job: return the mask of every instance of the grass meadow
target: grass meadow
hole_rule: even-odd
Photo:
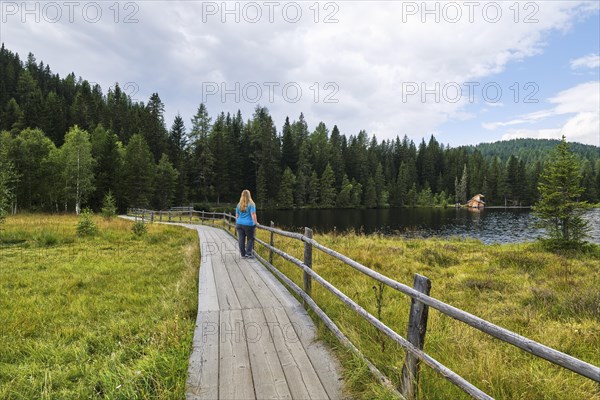
[[[77,216],[13,215],[0,228],[0,399],[184,399],[186,375],[197,309],[197,277],[199,261],[199,246],[196,232],[184,228],[154,224],[150,225],[146,235],[136,238],[131,232],[132,222],[119,219],[107,221],[95,216],[99,229],[99,235],[85,238],[76,237]]]
[[[405,239],[349,233],[336,234],[315,234],[316,240],[391,278],[412,286],[415,273],[423,274],[432,280],[432,296],[496,324],[595,365],[600,365],[600,246],[590,246],[585,252],[557,254],[543,250],[537,243],[502,245],[485,245],[476,240]],[[513,347],[430,308],[425,348],[426,352],[496,399],[554,399],[561,400],[600,399],[600,384]],[[380,315],[383,322],[404,336],[407,328],[410,298],[389,288],[381,290],[377,282],[316,249],[313,253],[313,269],[374,315],[378,315],[377,298],[381,299]],[[313,283],[313,297],[357,347],[385,373],[395,384],[399,385],[404,355],[403,349],[385,337],[317,283]],[[349,393],[360,399],[384,399],[392,397],[370,375],[365,364],[340,347],[324,325],[320,324],[320,333],[335,349],[341,359]],[[419,399],[466,399],[470,397],[423,364],[419,382]],[[275,236],[275,245],[299,259],[303,258],[303,244],[296,240]],[[302,287],[302,274],[299,268],[274,254],[275,265]],[[268,242],[269,232],[259,231],[258,236]],[[269,253],[258,244],[257,249],[264,256]]]
[[[101,232],[95,237],[79,238],[75,235],[76,216],[21,215],[9,218],[0,231],[0,399],[72,399],[87,398],[134,399],[184,399],[186,372],[196,314],[198,249],[196,232],[177,227],[149,223],[149,232],[139,239],[131,234],[131,222],[117,219],[108,222],[96,217]],[[416,272],[432,279],[432,296],[525,336],[596,365],[600,364],[600,247],[591,245],[585,252],[557,254],[546,251],[537,244],[485,245],[473,240],[407,239],[349,233],[315,234],[316,240],[398,281],[411,285]],[[430,308],[425,351],[497,399],[600,399],[600,385],[492,338]],[[402,335],[406,332],[410,299],[388,288],[381,289],[372,279],[314,249],[313,268],[374,315],[380,313],[382,321]],[[327,291],[314,282],[313,297],[357,347],[398,385],[405,352],[350,310]],[[348,395],[359,400],[393,398],[369,373],[366,365],[339,345],[325,327],[317,321],[320,335],[331,345],[342,363]],[[426,366],[422,366],[419,384],[419,399],[465,399],[469,397]],[[303,244],[296,240],[276,236],[275,245],[302,260]],[[300,269],[274,255],[275,265],[301,286],[302,278]],[[268,232],[258,230],[258,237],[268,241]],[[257,244],[257,249],[264,257],[268,253]]]

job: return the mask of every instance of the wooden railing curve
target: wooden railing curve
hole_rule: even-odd
[[[268,260],[255,253],[257,258],[304,300],[305,305],[310,306],[342,343],[364,359],[372,372],[387,386],[391,386],[390,382],[345,336],[333,322],[311,298],[310,293],[313,279],[359,315],[407,351],[407,356],[403,370],[401,391],[403,396],[409,399],[414,399],[418,370],[418,361],[422,361],[475,399],[491,399],[493,398],[424,352],[419,341],[419,334],[424,334],[426,327],[426,316],[424,326],[413,319],[413,315],[426,313],[427,307],[431,307],[448,316],[458,320],[493,337],[599,383],[600,383],[600,368],[581,360],[539,343],[429,296],[426,287],[428,279],[417,274],[413,288],[387,277],[334,250],[328,248],[312,238],[312,231],[306,227],[304,235],[275,228],[271,221],[271,226],[257,225],[258,229],[262,229],[271,233],[269,244],[257,238],[257,243],[269,250]],[[312,251],[313,247],[385,285],[411,297],[411,304],[408,339],[403,337],[383,323],[318,274],[312,270]],[[304,278],[304,285],[302,289],[272,265],[272,254],[276,254],[303,270]],[[302,241],[305,245],[304,260],[297,259],[274,246],[274,234]],[[230,235],[231,228],[235,226],[235,218],[231,213],[186,211],[190,223],[194,222],[193,215],[198,214],[198,221],[222,219],[228,226]],[[155,221],[156,214],[162,216],[165,211],[155,211],[143,209],[128,209],[128,214],[146,220]]]

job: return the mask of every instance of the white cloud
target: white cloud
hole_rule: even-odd
[[[224,83],[228,89],[251,82],[258,82],[265,90],[260,103],[270,109],[279,126],[287,115],[294,119],[303,111],[310,125],[314,126],[322,119],[331,128],[335,122],[344,134],[355,134],[362,128],[382,139],[405,133],[415,137],[427,135],[448,120],[464,120],[475,117],[465,111],[469,99],[453,102],[442,96],[438,103],[430,96],[424,104],[419,94],[402,99],[403,84],[413,82],[431,88],[437,83],[487,82],[512,63],[540,53],[547,33],[551,31],[567,31],[580,15],[596,11],[585,1],[538,2],[537,23],[515,22],[511,1],[502,4],[502,19],[496,23],[486,22],[481,5],[474,12],[474,23],[468,22],[468,10],[463,8],[461,22],[435,22],[432,15],[422,24],[420,13],[412,16],[402,12],[408,2],[331,2],[339,7],[334,16],[340,22],[327,25],[321,21],[334,10],[319,3],[319,23],[314,22],[315,13],[311,3],[302,3],[302,19],[296,23],[289,23],[282,19],[281,6],[275,10],[275,23],[234,23],[232,15],[208,15],[202,11],[207,2],[182,1],[166,2],[138,2],[137,23],[125,24],[121,21],[130,10],[121,9],[120,22],[114,24],[111,3],[102,3],[104,13],[101,21],[93,24],[78,19],[73,23],[24,23],[18,18],[10,17],[2,26],[1,38],[8,48],[24,56],[30,51],[63,76],[73,71],[87,79],[100,83],[105,91],[115,82],[136,82],[140,89],[135,98],[145,101],[152,92],[158,92],[166,105],[168,125],[178,110],[188,122],[202,100],[203,82]],[[230,95],[223,104],[219,95],[208,99],[209,112],[242,110],[245,118],[250,117],[255,104],[243,101],[236,103]],[[283,100],[281,90],[283,84],[297,82],[302,89],[302,97],[296,104]],[[328,82],[334,82],[340,90],[334,96],[338,103],[323,103],[324,97],[334,91],[323,86]],[[278,82],[275,100],[270,104],[264,82]],[[246,3],[229,2],[228,7],[240,6]],[[319,89],[316,103],[314,99],[317,85]],[[223,2],[210,3],[221,8]],[[426,3],[414,2],[420,8]],[[263,22],[267,18],[263,7]]]
[[[570,64],[572,69],[580,69],[584,68],[593,69],[600,67],[600,54],[588,54],[588,55],[572,60],[571,60]]]
[[[600,146],[600,81],[584,83],[563,91],[548,100],[555,105],[554,109],[544,110],[504,122],[496,122],[482,125],[486,129],[495,129],[515,125],[539,123],[550,117],[562,116],[566,117],[559,127],[549,128],[545,127],[536,129],[530,128],[510,129],[503,134],[502,138],[507,139],[528,137],[533,138],[553,138],[558,139],[564,134],[568,140]]]

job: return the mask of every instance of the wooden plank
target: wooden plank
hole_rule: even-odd
[[[329,398],[327,393],[305,350],[301,340],[297,333],[298,331],[302,335],[308,332],[308,327],[295,327],[283,308],[266,308],[264,312],[266,320],[269,325],[272,337],[292,395],[293,399],[325,399]]]
[[[271,288],[257,272],[254,268],[263,268],[260,264],[245,260],[240,261],[239,269],[248,283],[250,288],[252,289],[259,303],[261,308],[273,308],[277,307],[282,308],[283,306],[275,293],[271,289]]]
[[[219,365],[219,398],[224,399],[256,399],[253,383],[251,367],[248,352],[244,331],[244,323],[242,311],[238,309],[236,310],[222,310],[220,313],[220,343],[219,350],[220,354]]]
[[[292,399],[292,398],[278,354],[275,348],[269,327],[267,323],[262,309],[244,309],[242,312],[244,319],[244,329],[246,336],[254,386],[257,399]]]
[[[268,288],[273,295],[278,300],[282,307],[296,307],[299,303],[275,276],[268,271],[263,265],[257,262],[247,262],[242,270],[246,275],[249,282],[253,282],[251,286],[256,282],[257,286],[259,283],[252,278],[249,278],[249,274],[250,270],[256,274]],[[236,245],[236,240],[226,232],[223,232],[230,241]],[[255,290],[255,293],[260,302],[258,290]],[[241,257],[236,260],[241,260]]]
[[[206,254],[211,256],[214,276],[216,287],[218,288],[217,293],[220,310],[241,309],[240,303],[229,275],[224,265],[221,261],[219,254],[219,248],[218,243],[213,240],[208,229],[204,227],[200,227],[197,229],[202,230],[203,234],[206,239]]]
[[[205,241],[204,234],[201,229],[197,229],[199,236],[201,252],[201,258],[199,276],[199,284],[198,307],[199,311],[219,310],[219,306],[217,288],[215,281],[211,255],[208,253],[208,249],[202,251],[202,243]]]
[[[290,293],[279,281],[258,262],[228,256],[229,252],[225,252],[227,261],[234,259],[238,263],[239,269],[252,289],[259,302],[261,307],[295,307],[300,305]],[[216,235],[221,235],[220,239],[212,241],[222,243],[224,247],[228,246],[234,249],[237,245],[235,239],[225,231],[218,230]],[[210,232],[215,235],[215,230]]]
[[[217,262],[223,263],[224,267],[228,272],[235,291],[241,306],[241,308],[261,308],[261,304],[258,299],[253,289],[250,285],[241,271],[241,269],[248,268],[249,261],[244,259],[240,261],[240,267],[236,262],[232,261],[225,263],[224,264],[222,259]]]
[[[233,261],[237,262],[241,260],[241,256],[238,245],[237,240],[230,236],[229,234],[222,230],[217,228],[208,228],[214,238],[215,242],[219,243],[221,256],[224,262],[228,262]]]
[[[287,307],[291,308],[296,306],[300,303],[294,297],[273,274],[270,273],[265,267],[258,263],[250,263],[252,269],[263,281],[268,287],[273,294],[278,300],[282,307]]]
[[[342,378],[340,374],[341,368],[340,364],[331,352],[322,341],[318,340],[316,332],[316,328],[312,319],[302,305],[298,304],[296,308],[286,308],[285,311],[304,349],[326,392],[331,399],[338,399],[342,397]]]
[[[206,311],[198,313],[197,324],[194,334],[192,354],[189,361],[186,391],[186,395],[192,396],[196,399],[219,399],[219,311]]]
[[[229,239],[220,235],[220,230],[213,229],[205,233],[212,238],[212,242],[216,243],[219,248],[219,254],[213,256],[212,261],[216,268],[221,268],[226,271],[232,284],[238,300],[242,307],[238,308],[259,308],[260,304],[253,290],[248,283],[234,259],[234,257],[225,257],[230,253],[227,249],[227,242],[230,242]],[[246,261],[247,266],[247,260],[241,260],[242,262]]]

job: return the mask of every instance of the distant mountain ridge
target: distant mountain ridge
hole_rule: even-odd
[[[505,162],[513,155],[518,158],[523,160],[527,163],[533,163],[539,161],[544,161],[549,155],[552,149],[560,143],[560,140],[552,139],[542,139],[524,138],[520,139],[503,140],[490,143],[483,143],[463,147],[470,153],[478,151],[486,158],[499,157],[501,161]],[[583,158],[592,160],[600,157],[600,146],[589,145],[576,142],[569,142],[569,146],[574,153]]]

